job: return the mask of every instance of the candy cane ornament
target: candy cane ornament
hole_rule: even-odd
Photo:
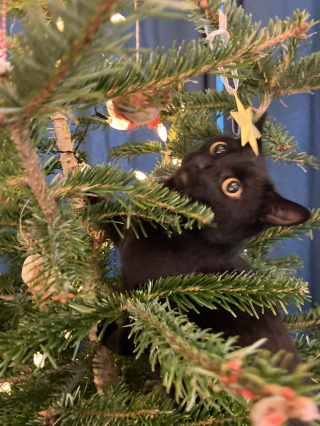
[[[10,69],[11,64],[6,58],[6,1],[2,1],[2,15],[0,31],[0,76],[6,74]]]

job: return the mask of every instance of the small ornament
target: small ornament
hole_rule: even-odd
[[[48,273],[43,274],[43,261],[42,257],[38,254],[28,256],[25,261],[22,268],[22,279],[27,285],[31,294],[33,295],[35,299],[39,299],[39,295],[41,300],[45,299],[53,292],[49,290],[45,294],[47,286],[54,282],[54,278],[45,279],[48,277]]]
[[[11,391],[11,386],[9,382],[4,382],[0,384],[0,393],[9,393],[10,395]]]
[[[0,76],[5,75],[10,69],[11,64],[6,58],[6,1],[2,1],[2,18],[0,30]]]
[[[123,97],[116,97],[106,103],[110,117],[109,121],[110,126],[118,130],[126,130],[135,128],[146,125],[150,128],[157,128],[160,123],[160,119],[159,116],[161,111],[170,103],[171,97],[171,93],[168,91],[155,91],[157,92],[147,91],[146,95],[138,93],[132,95],[127,98]],[[154,97],[158,99],[152,99],[149,97]]]
[[[256,156],[260,155],[259,154],[257,139],[261,138],[261,133],[253,123],[253,116],[252,107],[245,109],[238,97],[235,90],[232,91],[234,95],[237,103],[238,112],[232,112],[230,113],[235,120],[239,126],[241,130],[241,143],[243,147],[248,141]]]
[[[253,426],[274,426],[282,423],[290,418],[298,418],[303,421],[311,421],[316,419],[319,415],[317,406],[312,401],[312,400],[306,397],[296,396],[295,392],[289,388],[283,387],[276,390],[276,386],[274,386],[274,391],[279,391],[283,394],[274,395],[269,397],[263,398],[254,405],[251,412],[251,420]],[[271,388],[269,385],[270,390],[271,392]]]
[[[39,351],[35,353],[33,357],[33,361],[36,367],[43,368],[45,363],[45,359],[43,355],[42,355]]]

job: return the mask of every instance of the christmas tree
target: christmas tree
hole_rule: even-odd
[[[163,227],[169,234],[182,232],[183,227],[203,227],[214,219],[214,213],[210,208],[163,187],[161,180],[176,173],[182,158],[207,140],[223,134],[216,122],[221,115],[228,119],[237,106],[230,78],[239,80],[237,95],[246,109],[258,100],[258,107],[253,109],[256,119],[262,116],[272,101],[285,95],[311,91],[320,87],[319,51],[299,59],[301,43],[310,36],[314,23],[305,12],[296,11],[285,21],[275,19],[264,29],[231,0],[203,0],[191,2],[158,1],[72,0],[10,1],[6,14],[19,20],[22,30],[13,37],[5,36],[4,18],[1,42],[0,175],[0,252],[9,268],[0,278],[0,425],[133,425],[178,425],[247,424],[261,415],[267,404],[292,401],[302,420],[314,420],[319,376],[319,340],[320,308],[316,307],[305,313],[285,316],[287,329],[295,335],[295,344],[304,363],[289,373],[286,369],[286,356],[261,350],[262,341],[240,350],[235,340],[202,330],[187,321],[186,310],[204,306],[232,311],[234,304],[253,316],[257,304],[267,309],[292,303],[299,306],[310,299],[307,284],[293,275],[302,262],[294,255],[278,258],[269,257],[273,245],[280,240],[298,237],[320,227],[320,210],[312,210],[310,219],[302,225],[272,228],[248,242],[244,257],[256,272],[251,274],[195,275],[157,280],[129,293],[122,290],[120,270],[114,261],[114,245],[101,231],[101,225],[107,223],[121,236],[118,217],[138,234],[145,234],[145,221]],[[110,151],[112,161],[150,153],[161,154],[161,160],[149,177],[144,180],[114,164],[86,166],[86,153],[79,148],[89,130],[111,126],[124,130],[146,125],[162,130],[165,122],[170,123],[169,141],[144,141],[117,146]],[[128,48],[127,44],[136,21],[149,17],[191,19],[199,33],[199,40],[166,51]],[[264,154],[274,160],[317,168],[317,159],[298,150],[298,144],[279,122],[269,116],[262,135]],[[126,313],[130,315],[137,356],[122,357],[111,352],[100,342],[109,326]],[[191,78],[207,73],[222,75],[228,90],[209,89],[205,92],[186,92],[186,84]],[[88,200],[97,195],[108,200],[92,205]],[[280,424],[287,416],[269,419],[266,424]],[[305,384],[304,377],[312,377],[312,384]]]

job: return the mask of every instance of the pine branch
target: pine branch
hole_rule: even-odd
[[[307,155],[306,153],[296,151],[298,144],[285,128],[279,123],[275,123],[275,118],[268,118],[264,127],[262,140],[263,142],[263,151],[266,156],[273,157],[276,161],[280,160],[289,164],[293,162],[301,166],[309,166],[318,169],[319,167],[318,161],[315,157]]]
[[[166,152],[162,150],[161,143],[154,141],[140,141],[142,142],[127,143],[120,145],[114,147],[109,150],[108,154],[109,160],[119,160],[128,158],[128,159],[136,157],[143,154],[160,153],[164,154]]]
[[[319,229],[320,225],[320,209],[311,210],[311,216],[309,220],[302,224],[289,227],[276,227],[269,229],[258,236],[249,241],[247,248],[255,251],[256,255],[259,257],[267,254],[271,249],[271,245],[279,241],[290,238],[300,239],[300,235],[305,235],[313,229]]]
[[[271,86],[274,97],[278,98],[286,94],[290,94],[306,92],[313,90],[319,89],[320,85],[320,52],[315,52],[308,56],[304,57],[288,66],[283,66],[274,76],[271,82]]]
[[[195,309],[198,313],[197,306],[205,306],[212,309],[221,308],[225,309],[235,316],[231,305],[258,317],[253,305],[262,306],[270,309],[274,312],[273,306],[278,302],[283,303],[289,303],[300,304],[306,297],[302,295],[308,292],[306,285],[300,279],[286,277],[284,278],[274,278],[269,275],[261,276],[253,274],[239,274],[234,273],[230,274],[225,273],[223,274],[193,274],[185,276],[170,277],[158,280],[153,283],[149,280],[148,287],[148,295],[146,300],[161,298],[168,298],[175,303],[182,311],[190,309]]]
[[[320,306],[316,304],[316,308],[311,309],[304,313],[288,315],[289,316],[284,317],[284,321],[286,326],[289,330],[296,330],[294,331],[300,330],[304,331],[318,327],[320,324]]]
[[[198,329],[194,325],[189,323],[187,317],[181,316],[172,311],[166,311],[165,306],[160,306],[155,302],[146,304],[138,302],[130,302],[129,312],[134,322],[131,333],[135,335],[137,357],[150,347],[150,363],[154,366],[156,362],[160,362],[162,372],[163,382],[168,392],[174,382],[175,386],[176,398],[185,398],[189,403],[189,407],[193,406],[198,395],[205,399],[207,403],[214,403],[210,389],[211,379],[218,379],[220,387],[246,406],[250,404],[240,396],[241,389],[249,390],[253,395],[264,396],[264,388],[267,383],[284,384],[295,387],[302,378],[303,374],[297,370],[292,374],[284,374],[284,370],[274,366],[279,359],[276,355],[270,358],[262,351],[258,351],[253,362],[246,363],[252,357],[247,355],[257,352],[257,344],[249,347],[233,352],[234,341],[230,339],[225,341],[218,335],[210,334]],[[222,379],[225,364],[232,359],[241,359],[243,369],[237,376],[237,385],[233,386]],[[248,364],[248,373],[246,369]]]
[[[153,171],[151,175],[153,177],[158,180],[163,180],[171,176],[172,176],[178,171],[179,167],[178,165],[175,165],[171,162],[165,162],[167,163],[162,163],[157,165]]]
[[[252,266],[253,270],[257,270],[261,274],[269,274],[272,276],[276,276],[280,277],[290,275],[294,275],[297,269],[301,269],[303,267],[301,259],[297,255],[291,254],[287,256],[275,258],[263,257],[265,256],[256,257],[256,253],[250,250],[241,256]]]
[[[213,216],[211,209],[198,203],[190,203],[190,201],[174,191],[170,191],[150,180],[141,182],[136,180],[135,175],[129,172],[125,172],[120,168],[114,167],[110,165],[104,166],[96,165],[89,169],[77,173],[72,176],[69,174],[60,184],[55,187],[53,191],[56,197],[69,196],[72,194],[79,194],[83,196],[95,194],[113,198],[121,202],[122,198],[117,193],[125,194],[127,202],[122,207],[131,211],[130,203],[146,210],[149,215],[154,207],[155,208],[162,211],[162,217],[170,222],[172,221],[171,214],[182,215],[192,220],[193,219],[197,221],[199,225],[203,223],[208,223],[212,220]],[[180,221],[178,216],[175,221],[178,228]]]
[[[213,112],[220,112],[227,113],[237,108],[236,107],[235,97],[226,91],[222,91],[215,89],[206,89],[205,91],[182,93],[176,92],[173,94],[172,101],[163,114],[164,120],[168,116],[189,111],[196,111],[203,109]],[[251,96],[239,93],[239,98],[243,105],[247,107],[252,105],[251,102]]]
[[[275,303],[274,299],[282,304],[292,302],[296,305],[306,299],[306,288],[303,282],[295,278],[279,278],[255,277],[228,275],[223,276],[215,275],[192,275],[188,277],[171,277],[148,284],[147,290],[138,290],[128,294],[119,294],[115,292],[96,294],[95,299],[86,301],[81,299],[81,294],[65,307],[54,306],[44,312],[28,313],[27,317],[20,319],[18,329],[9,333],[0,332],[0,353],[6,353],[7,357],[0,365],[4,372],[13,358],[18,364],[26,354],[39,350],[39,340],[48,353],[55,349],[63,350],[69,345],[79,343],[87,336],[94,325],[101,320],[106,320],[106,325],[118,319],[122,313],[128,310],[132,303],[138,303],[147,304],[162,298],[174,301],[183,309],[196,309],[195,303],[213,308],[221,307],[232,312],[230,306],[234,305],[250,314],[255,314],[254,305],[264,306],[272,309]],[[67,340],[63,337],[68,330],[72,335]],[[15,344],[19,340],[19,347]]]
[[[31,189],[38,202],[40,207],[48,222],[51,223],[52,220],[56,212],[55,200],[49,192],[45,180],[45,178],[41,169],[39,160],[35,152],[32,147],[32,143],[27,134],[27,131],[15,125],[12,129],[12,140],[15,145],[23,166],[26,172],[25,180]]]
[[[302,360],[302,362],[310,364],[310,371],[312,372],[312,376],[313,380],[316,380],[319,384],[320,376],[320,360],[319,356],[320,350],[319,337],[318,333],[304,334],[296,337],[294,342],[297,349]]]

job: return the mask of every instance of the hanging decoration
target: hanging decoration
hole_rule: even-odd
[[[259,151],[257,141],[262,136],[260,132],[257,128],[253,123],[253,116],[252,107],[245,109],[238,97],[235,90],[233,92],[237,104],[238,112],[229,112],[235,120],[239,126],[241,130],[241,142],[243,147],[248,141],[256,156],[259,156]]]
[[[43,274],[43,261],[42,257],[38,254],[28,256],[24,262],[21,275],[22,279],[27,285],[30,292],[36,300],[43,300],[50,296],[51,291],[46,289],[50,284],[54,282],[54,278],[45,279],[48,275],[47,273]]]
[[[220,76],[223,83],[228,93],[235,96],[238,112],[231,112],[231,116],[237,123],[241,131],[241,143],[243,147],[248,141],[255,154],[259,155],[257,140],[262,135],[253,123],[253,114],[251,106],[246,110],[238,98],[237,93],[239,83],[239,79],[233,79],[234,85],[234,90],[230,85],[227,77],[223,76]],[[219,29],[208,33],[208,26],[204,27],[206,32],[207,38],[210,44],[210,48],[213,49],[213,39],[218,36],[222,39],[224,47],[226,47],[230,39],[230,35],[227,29],[227,17],[220,8],[219,11]],[[232,129],[235,136],[239,138],[239,132],[236,132],[234,128],[234,123],[232,123]],[[231,70],[232,75],[236,76],[238,75],[237,70]],[[218,70],[223,70],[223,68],[219,66]],[[230,65],[235,65],[234,63],[230,63]]]
[[[125,130],[132,129],[147,125],[149,128],[158,130],[159,137],[164,141],[166,141],[168,135],[165,135],[166,129],[160,121],[160,113],[171,102],[171,86],[164,90],[149,90],[144,93],[137,93],[127,97],[116,97],[107,101],[106,105],[110,116],[107,120],[112,128],[119,130]],[[136,41],[136,62],[139,62],[140,35],[139,20],[136,20],[136,31],[135,35]],[[111,17],[112,22],[118,22],[124,19],[121,14],[116,14]],[[137,1],[135,1],[135,8],[137,8]],[[113,16],[116,21],[112,20]]]
[[[160,123],[160,113],[169,104],[172,97],[170,91],[154,91],[148,90],[145,94],[137,93],[128,97],[116,97],[106,103],[110,117],[108,120],[110,126],[118,130],[126,130],[148,125],[148,128],[157,129]]]
[[[2,16],[0,30],[0,76],[5,75],[10,69],[11,64],[6,58],[6,5],[6,1],[2,1]]]
[[[212,43],[215,37],[218,36],[223,40],[224,47],[226,47],[230,39],[230,35],[227,29],[227,16],[223,13],[221,9],[219,9],[219,29],[215,30],[208,34],[208,27],[204,26],[205,31],[208,38],[206,38],[209,42],[211,50],[214,48]],[[220,76],[223,83],[225,87],[229,94],[233,94],[233,90],[229,83],[228,78],[224,76]],[[235,90],[237,91],[239,84],[239,79],[233,79],[234,85]],[[233,76],[238,76],[237,70],[232,70],[231,72]],[[223,67],[218,67],[219,70],[223,70]],[[235,65],[234,63],[230,63],[230,65]]]

